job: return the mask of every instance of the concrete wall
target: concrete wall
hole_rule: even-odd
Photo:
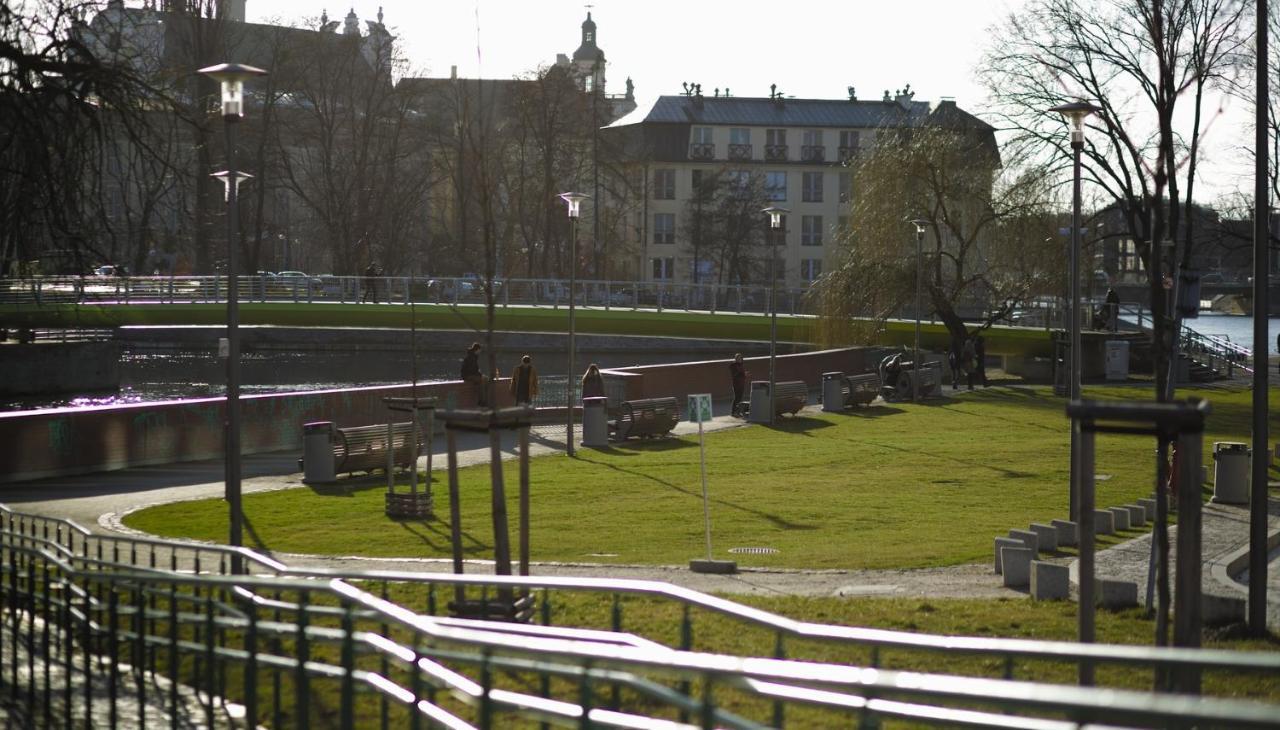
[[[209,398],[167,402],[0,413],[0,483],[167,463],[222,458],[225,399]],[[381,400],[389,396],[410,397],[412,387],[404,385],[242,396],[242,452],[259,453],[302,448],[302,423],[330,420],[340,427],[386,423],[389,412]],[[727,359],[629,368],[610,372],[626,381],[627,398],[674,396],[682,399],[690,393],[708,393],[726,399],[731,393]],[[804,380],[813,390],[819,387],[825,371],[863,372],[874,368],[882,351],[878,348],[852,348],[778,356],[777,361],[778,380]],[[437,396],[444,407],[474,406],[474,392],[459,381],[418,386],[418,396]],[[768,379],[768,357],[746,359],[753,379]],[[494,385],[499,406],[511,405],[506,379]]]

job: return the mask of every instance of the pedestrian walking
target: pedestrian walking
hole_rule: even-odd
[[[510,391],[517,404],[530,404],[538,394],[538,379],[536,370],[531,362],[531,357],[526,354],[521,358],[521,362],[513,371],[510,384]]]
[[[976,380],[978,376],[977,371],[976,340],[976,336],[970,336],[965,340],[962,351],[962,367],[967,375],[967,380],[968,390],[974,390]]]
[[[603,376],[597,364],[591,363],[588,367],[581,380],[581,398],[600,397],[606,397],[604,381]]]
[[[480,343],[474,341],[465,354],[460,367],[460,379],[471,386],[475,392],[477,405],[486,408],[485,379],[480,369],[478,358],[481,347]]]
[[[963,340],[960,338],[952,337],[951,344],[948,355],[948,362],[951,373],[951,381],[953,390],[958,390],[962,374]]]
[[[369,302],[372,299],[375,304],[377,301],[377,295],[376,291],[377,279],[380,269],[377,263],[371,261],[364,271],[363,284],[363,293],[361,303]]]
[[[735,417],[740,415],[745,395],[748,377],[742,354],[737,352],[729,365],[733,397],[731,413]]]

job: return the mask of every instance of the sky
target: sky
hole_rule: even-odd
[[[961,107],[982,117],[989,104],[975,73],[993,28],[1021,6],[1023,0],[803,0],[789,3],[753,0],[597,0],[589,6],[597,27],[597,43],[607,58],[607,92],[622,93],[630,76],[640,105],[660,95],[681,94],[683,82],[701,83],[704,96],[728,88],[734,96],[767,96],[773,83],[785,94],[805,98],[847,98],[847,87],[854,86],[860,99],[878,99],[909,84],[920,102],[953,97]],[[313,21],[326,11],[330,21],[341,21],[353,8],[362,23],[375,19],[381,6],[385,22],[410,61],[412,75],[448,76],[455,65],[461,77],[510,78],[554,62],[557,53],[571,55],[579,44],[588,5],[568,0],[351,0],[331,5],[325,0],[245,0],[248,21]],[[1251,189],[1251,172],[1237,148],[1252,138],[1248,112],[1240,102],[1226,100],[1226,114],[1215,120],[1205,141],[1197,198],[1208,201],[1239,188]]]

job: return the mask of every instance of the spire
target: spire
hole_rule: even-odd
[[[358,18],[352,7],[344,20],[344,24],[343,33],[346,35],[354,35],[358,36],[360,34]]]
[[[573,55],[573,61],[587,61],[592,62],[604,60],[604,55],[597,45],[597,27],[591,16],[590,10],[581,26],[581,44]]]

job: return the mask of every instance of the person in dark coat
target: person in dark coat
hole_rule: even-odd
[[[520,363],[513,371],[510,383],[510,390],[516,404],[530,404],[538,394],[538,379],[536,370],[531,363],[530,355],[524,355]]]
[[[603,376],[597,364],[591,363],[588,367],[581,380],[581,394],[582,398],[597,397],[606,397]]]
[[[461,363],[460,370],[460,378],[475,389],[477,404],[483,408],[486,404],[484,377],[479,367],[478,356],[481,349],[480,343],[474,341],[467,351]]]
[[[974,365],[977,376],[979,381],[984,388],[988,387],[988,382],[985,367],[985,339],[979,332],[974,339],[974,356],[975,360]]]
[[[731,412],[734,417],[740,415],[747,385],[748,374],[741,353],[736,353],[729,366],[733,396]]]
[[[1107,327],[1110,331],[1114,332],[1118,331],[1118,315],[1120,300],[1118,293],[1113,288],[1109,288],[1105,298],[1107,323]]]
[[[951,346],[948,355],[948,362],[951,373],[951,381],[953,390],[958,390],[963,371],[962,366],[962,354],[963,348],[961,339],[953,337],[951,341]]]
[[[363,284],[364,289],[361,303],[365,303],[372,299],[375,303],[377,302],[376,283],[376,278],[379,273],[379,268],[376,262],[371,262],[364,271]]]

